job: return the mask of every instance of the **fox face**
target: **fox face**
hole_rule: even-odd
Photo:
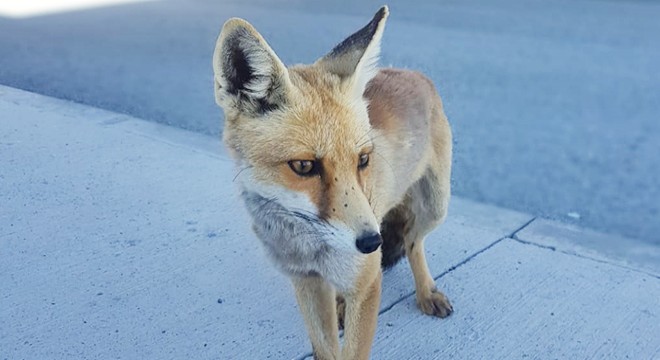
[[[376,251],[381,243],[378,220],[373,211],[374,178],[377,174],[372,165],[376,157],[372,131],[363,94],[367,84],[377,72],[376,66],[387,10],[383,7],[370,23],[335,47],[332,51],[312,64],[286,67],[256,30],[244,20],[232,19],[225,23],[217,43],[213,59],[216,101],[225,111],[224,141],[241,167],[237,176],[244,202],[253,219],[253,229],[279,267],[292,275],[321,274],[339,288],[349,288],[366,254]]]

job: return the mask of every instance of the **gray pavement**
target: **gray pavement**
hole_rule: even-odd
[[[264,257],[232,184],[234,170],[218,139],[114,113],[0,86],[0,254],[0,359],[304,359],[311,352],[289,283]],[[444,320],[427,317],[415,309],[412,276],[405,261],[385,274],[381,312],[373,353],[373,359],[658,359],[660,355],[660,260],[657,247],[629,239],[597,233],[505,209],[453,197],[447,222],[431,234],[427,242],[429,265],[438,284],[452,300],[456,313]],[[610,242],[621,243],[633,255],[602,252],[601,245]]]
[[[660,21],[660,3],[647,1],[555,0],[551,1],[487,0],[442,1],[422,0],[393,0],[383,45],[383,64],[422,70],[435,81],[441,92],[456,136],[453,189],[460,196],[568,223],[660,244],[660,123]],[[19,19],[0,17],[0,83],[209,134],[217,134],[221,128],[221,114],[212,101],[210,61],[215,39],[224,20],[237,15],[252,21],[287,63],[310,62],[367,21],[382,1],[259,1],[146,1],[145,2]]]

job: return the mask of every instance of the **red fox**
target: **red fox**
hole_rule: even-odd
[[[384,5],[369,23],[312,64],[286,67],[259,33],[245,20],[234,18],[225,23],[218,39],[213,58],[215,100],[225,113],[223,140],[241,169],[237,177],[242,197],[253,222],[253,229],[274,264],[292,280],[316,359],[368,359],[376,328],[381,292],[382,267],[391,266],[404,255],[408,257],[414,276],[417,303],[424,313],[444,318],[454,311],[445,295],[437,289],[426,262],[423,243],[426,235],[445,219],[450,195],[452,135],[440,98],[431,81],[420,73],[393,68],[379,69],[377,64],[388,8]],[[344,323],[344,342],[340,349],[338,334],[339,323]]]

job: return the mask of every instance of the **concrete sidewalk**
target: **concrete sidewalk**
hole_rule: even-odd
[[[235,172],[218,139],[5,87],[0,87],[0,325],[0,359],[303,359],[311,352],[289,282],[265,260],[232,183]],[[373,359],[660,359],[660,256],[657,248],[630,240],[587,231],[454,197],[447,222],[429,236],[427,255],[438,284],[451,299],[456,312],[445,321],[424,316],[415,308],[412,277],[405,261],[386,273],[378,330],[373,349]]]

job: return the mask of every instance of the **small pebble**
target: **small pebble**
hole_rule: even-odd
[[[566,214],[568,215],[567,216],[576,220],[578,220],[582,217],[581,216],[579,213],[575,212],[570,212]]]

